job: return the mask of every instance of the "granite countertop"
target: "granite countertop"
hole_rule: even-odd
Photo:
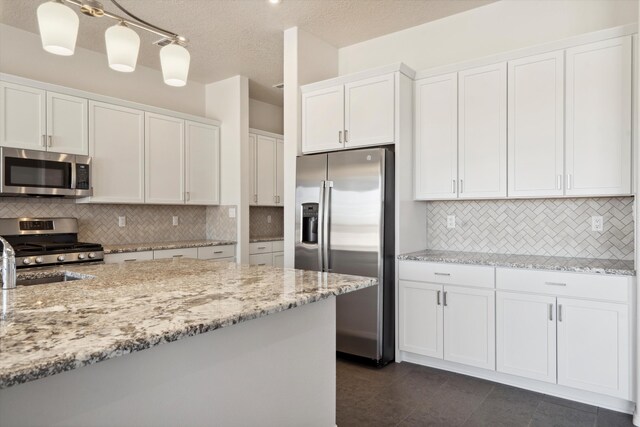
[[[283,241],[285,237],[281,236],[279,237],[262,237],[250,238],[249,242],[252,243],[264,242],[273,241]]]
[[[254,266],[189,259],[174,259],[118,264],[63,267],[19,273],[19,279],[45,277],[65,273],[84,280],[29,286],[22,286],[0,293],[6,310],[0,314],[0,350],[0,388],[5,388],[156,346],[162,344],[221,328],[378,284],[376,279],[311,271]]]
[[[431,262],[464,264],[514,268],[563,271],[617,275],[635,276],[634,261],[582,258],[523,255],[497,254],[466,252],[428,250],[399,255],[398,260],[409,260]]]
[[[193,240],[191,241],[156,242],[146,243],[120,244],[108,245],[103,245],[105,254],[124,253],[158,250],[175,249],[204,247],[228,245],[235,245],[236,241],[214,240]]]

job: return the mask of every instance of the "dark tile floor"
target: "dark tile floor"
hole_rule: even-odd
[[[503,426],[604,426],[609,427],[632,426],[631,416],[604,409],[466,376],[407,363],[394,363],[382,369],[371,368],[339,359],[337,365],[337,427],[360,426]]]

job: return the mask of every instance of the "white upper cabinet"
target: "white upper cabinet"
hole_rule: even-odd
[[[457,73],[453,73],[420,80],[415,83],[415,115],[416,119],[415,146],[415,199],[448,199],[457,197],[457,132],[458,128],[457,85]]]
[[[46,91],[38,89],[4,82],[0,82],[0,146],[37,150],[46,150]]]
[[[153,204],[181,204],[185,203],[184,184],[184,120],[153,113],[145,113],[145,153],[146,175],[145,202]]]
[[[186,174],[186,204],[209,205],[219,204],[220,198],[220,144],[219,127],[190,121],[185,121],[185,139],[186,143],[185,152],[186,162],[185,166]]]
[[[87,99],[51,92],[47,92],[47,151],[83,155],[88,155],[88,131],[87,127],[88,123],[88,103]]]
[[[395,104],[395,95],[394,86],[395,78],[394,74],[388,74],[345,84],[344,90],[345,98],[344,137],[345,147],[355,147],[371,145],[390,144],[394,142]]]
[[[507,73],[506,62],[493,65],[466,70],[459,73],[459,176],[458,189],[460,198],[486,198],[507,197],[507,188],[506,164],[507,158]]]
[[[564,51],[556,51],[508,62],[508,195],[512,197],[563,196],[564,154]]]
[[[609,395],[630,400],[630,381],[631,375],[629,355],[630,351],[628,305],[567,298],[558,298],[557,328],[558,362],[558,384]]]
[[[144,203],[144,111],[93,101],[89,101],[89,154],[92,158],[92,168],[94,192],[90,202],[115,203]]]
[[[302,94],[302,151],[307,153],[340,149],[344,147],[344,87],[341,85],[334,87],[308,92]]]
[[[275,161],[275,166],[276,204],[280,206],[284,204],[284,142],[281,138],[276,140]]]
[[[257,205],[258,200],[257,185],[257,159],[256,152],[257,148],[256,143],[257,135],[250,133],[249,136],[249,183],[250,205]]]
[[[575,47],[566,51],[567,68],[566,83],[566,152],[566,195],[615,195],[631,193],[631,154],[632,48],[631,35]]]
[[[258,205],[276,205],[276,177],[276,138],[258,135],[256,144],[257,170],[257,183]]]

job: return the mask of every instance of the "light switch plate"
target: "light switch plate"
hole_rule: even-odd
[[[603,227],[604,223],[603,218],[602,216],[592,216],[591,219],[592,231],[603,231]]]
[[[234,207],[230,207],[228,211],[229,218],[235,218],[236,216],[236,208]]]
[[[179,217],[177,216],[173,216],[172,218],[172,222],[173,226],[178,226],[179,224]]]
[[[448,215],[447,218],[447,228],[452,229],[454,229],[456,226],[456,220],[455,215]]]
[[[118,226],[121,227],[125,227],[126,225],[126,217],[124,216],[119,216],[118,219]]]

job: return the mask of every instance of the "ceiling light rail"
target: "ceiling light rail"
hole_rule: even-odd
[[[160,53],[161,65],[165,83],[172,86],[182,86],[186,85],[190,62],[190,56],[186,46],[189,40],[185,37],[163,29],[147,22],[130,13],[115,0],[110,0],[116,7],[126,14],[129,18],[106,11],[101,3],[95,0],[54,0],[43,3],[38,7],[37,14],[43,48],[50,53],[66,56],[73,55],[75,48],[79,24],[78,16],[66,3],[77,6],[83,14],[93,17],[106,17],[118,21],[116,25],[109,28],[105,33],[105,40],[110,68],[122,72],[131,72],[135,70],[139,48],[140,38],[130,27],[134,27],[161,36],[164,40],[154,43],[161,45]]]

